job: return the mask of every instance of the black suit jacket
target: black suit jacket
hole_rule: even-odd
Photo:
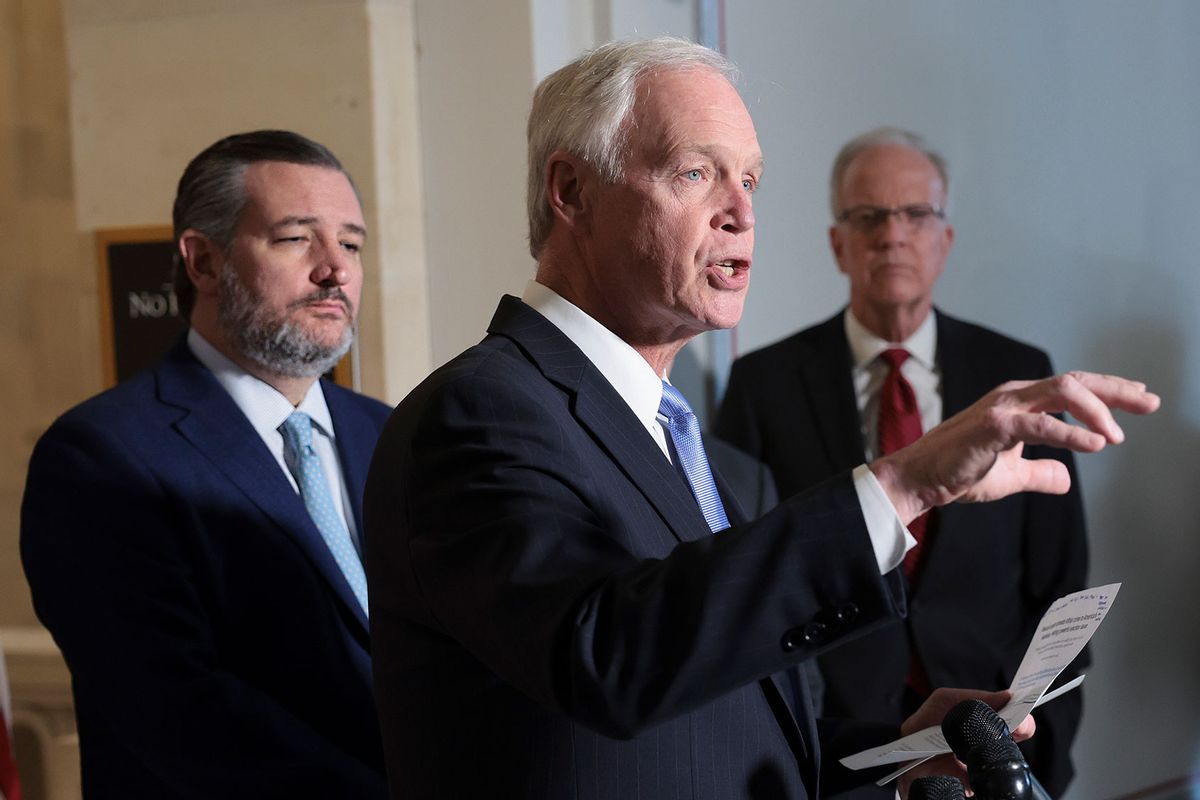
[[[40,440],[32,456],[22,511],[21,551],[36,610],[61,649],[71,670],[81,748],[83,791],[88,798],[208,798],[381,797],[386,795],[378,730],[371,693],[367,621],[299,497],[250,423],[213,376],[180,341],[161,364],[82,404],[61,417]],[[361,531],[360,496],[370,456],[388,410],[384,405],[328,383],[322,385],[333,420],[337,447]]]
[[[925,554],[919,584],[909,591],[910,615],[819,659],[826,684],[825,713],[898,722],[912,646],[916,646],[933,686],[1006,689],[1044,609],[1056,598],[1085,586],[1087,550],[1083,513],[1071,453],[1056,449],[1028,446],[1026,456],[1059,458],[1072,472],[1072,490],[1065,497],[1023,493],[991,504],[955,504],[939,510],[935,535]],[[851,373],[851,356],[841,315],[735,361],[715,433],[769,464],[783,497],[864,462],[865,451]],[[941,367],[944,418],[956,414],[1005,380],[1041,378],[1052,373],[1044,352],[938,311],[937,316],[937,358]],[[1069,752],[1082,708],[1077,690],[1037,710],[1038,733],[1025,747],[1028,759],[1048,791],[1057,797],[1073,776]],[[1088,663],[1084,655],[1068,671],[1069,678]]]
[[[898,584],[879,575],[850,479],[843,475],[749,523],[712,536],[689,489],[633,413],[600,373],[556,327],[514,297],[503,298],[485,340],[434,373],[400,404],[386,428],[372,464],[365,505],[376,688],[392,794],[397,798],[521,797],[526,798],[802,798],[814,796],[818,761],[818,731],[803,697],[795,720],[773,675],[903,611]],[[891,725],[853,744],[878,743],[896,730]],[[740,511],[722,485],[723,499],[735,520]]]

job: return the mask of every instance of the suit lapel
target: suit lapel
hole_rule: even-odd
[[[982,377],[974,367],[974,361],[961,334],[962,323],[935,308],[937,325],[937,360],[941,370],[943,406],[942,420],[946,419],[962,411],[993,387],[980,385]]]
[[[366,634],[368,620],[299,497],[246,417],[208,370],[194,358],[182,339],[156,371],[160,401],[185,411],[173,425],[180,435],[205,456],[239,491],[246,501],[265,514],[298,545]]]
[[[712,535],[696,500],[678,472],[647,433],[627,404],[576,346],[555,326],[516,298],[504,296],[489,328],[489,333],[504,336],[516,342],[543,374],[574,397],[573,408],[577,421],[588,431],[656,510],[678,540],[689,541]],[[805,774],[815,776],[814,763],[807,742],[817,741],[811,713],[807,714],[809,724],[802,729],[794,719],[784,698],[791,692],[783,688],[787,677],[783,673],[765,678],[759,682]],[[737,525],[747,520],[724,479],[714,469],[714,478],[731,523]]]
[[[657,511],[675,537],[681,541],[690,541],[711,535],[706,521],[690,490],[626,403],[582,352],[557,327],[515,297],[504,296],[489,327],[489,332],[512,339],[548,379],[573,396],[572,409],[577,420]]]
[[[838,470],[861,463],[864,457],[865,451],[852,376],[852,361],[848,342],[845,335],[842,317],[839,313],[816,329],[812,347],[807,347],[801,352],[798,366],[801,381],[813,411],[812,418],[819,421],[818,430],[831,465]]]

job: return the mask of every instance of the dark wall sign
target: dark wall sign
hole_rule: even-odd
[[[110,386],[154,364],[186,328],[186,322],[180,317],[173,285],[173,244],[171,227],[163,226],[151,228],[133,228],[98,231],[96,235],[100,272],[100,289],[105,348],[105,379]]]

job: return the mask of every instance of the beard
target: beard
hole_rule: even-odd
[[[271,374],[295,378],[319,377],[332,369],[351,347],[355,332],[355,323],[347,324],[338,340],[331,344],[319,340],[313,333],[289,319],[289,313],[310,303],[334,299],[343,303],[349,318],[354,320],[354,309],[349,299],[339,287],[322,287],[301,299],[291,303],[278,315],[273,313],[254,289],[242,282],[236,268],[227,261],[222,267],[218,300],[218,321],[236,350]]]

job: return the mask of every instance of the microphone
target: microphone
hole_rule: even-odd
[[[976,746],[967,755],[965,761],[971,786],[977,797],[983,800],[1035,800],[1028,767],[1019,750],[1010,738],[1001,738]]]
[[[1006,722],[987,703],[974,699],[961,702],[948,712],[942,722],[942,732],[955,755],[966,764],[972,788],[981,800],[1053,800],[1031,773],[1020,751],[1013,742]]]
[[[948,711],[941,724],[943,734],[954,753],[961,761],[972,748],[1000,738],[1012,738],[1007,724],[990,706],[978,699],[971,699],[960,702]]]
[[[915,780],[909,790],[908,800],[964,800],[965,796],[962,784],[955,778],[947,776],[927,776]]]

